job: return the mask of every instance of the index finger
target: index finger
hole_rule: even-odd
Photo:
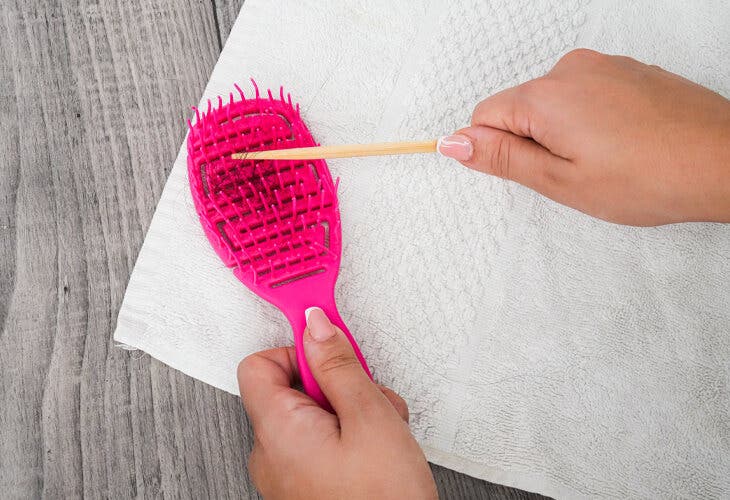
[[[245,408],[250,417],[255,430],[265,421],[274,420],[302,403],[303,395],[291,387],[297,376],[296,354],[293,347],[281,347],[252,354],[243,359],[238,367],[237,373],[241,397]]]
[[[517,86],[503,90],[483,100],[475,107],[471,121],[472,126],[486,126],[506,131],[519,136],[534,139],[538,144],[542,142],[544,129],[543,108],[545,104],[540,87],[545,84],[539,79],[529,81]]]

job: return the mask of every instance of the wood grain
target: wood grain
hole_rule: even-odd
[[[0,498],[83,497],[258,498],[245,468],[252,441],[250,426],[237,398],[194,380],[142,354],[116,348],[111,337],[124,290],[157,201],[184,134],[189,105],[197,101],[243,0],[173,0],[103,1],[4,0],[0,5],[0,342]],[[534,495],[480,481],[436,466],[432,467],[443,498],[530,498]]]

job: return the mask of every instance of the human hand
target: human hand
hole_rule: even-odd
[[[253,424],[255,443],[248,464],[253,481],[266,499],[415,498],[437,498],[436,487],[429,466],[422,451],[408,429],[408,410],[405,402],[394,391],[374,384],[362,368],[343,332],[331,324],[321,309],[313,308],[308,316],[308,327],[304,334],[305,353],[312,373],[337,415],[324,411],[309,397],[291,387],[297,375],[296,355],[292,347],[273,349],[248,356],[239,364],[238,377],[243,402]]]
[[[646,65],[627,57],[606,55],[581,48],[565,55],[547,75],[495,94],[478,104],[472,116],[472,126],[458,131],[439,145],[442,153],[460,160],[467,167],[519,182],[558,202],[607,221],[629,225],[648,226],[687,221],[730,222],[730,101],[718,94],[658,67]]]

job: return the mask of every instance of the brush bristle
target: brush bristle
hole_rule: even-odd
[[[207,235],[226,264],[248,274],[254,283],[277,286],[324,270],[328,264],[339,258],[339,217],[335,187],[325,162],[321,160],[293,160],[281,161],[259,160],[233,160],[230,155],[240,152],[310,146],[317,145],[299,117],[298,105],[293,105],[290,97],[281,87],[277,100],[269,89],[263,99],[254,81],[255,98],[247,99],[239,86],[234,85],[241,98],[236,100],[231,92],[225,105],[221,97],[214,108],[209,100],[206,112],[201,114],[196,108],[196,119],[190,126],[188,141],[188,159],[190,183],[196,206]],[[336,255],[332,251],[333,238],[337,238]]]

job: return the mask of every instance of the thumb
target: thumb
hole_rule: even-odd
[[[459,130],[455,134],[439,138],[438,149],[442,155],[456,159],[469,168],[517,182],[549,196],[565,176],[570,167],[570,161],[555,155],[532,139],[519,136],[507,131],[486,126],[473,126]]]
[[[320,308],[312,307],[305,312],[307,319],[307,329],[304,334],[304,349],[309,367],[320,388],[341,420],[350,418],[375,410],[389,409],[395,413],[388,400],[368,376],[361,365],[348,339],[340,329],[334,326]]]

